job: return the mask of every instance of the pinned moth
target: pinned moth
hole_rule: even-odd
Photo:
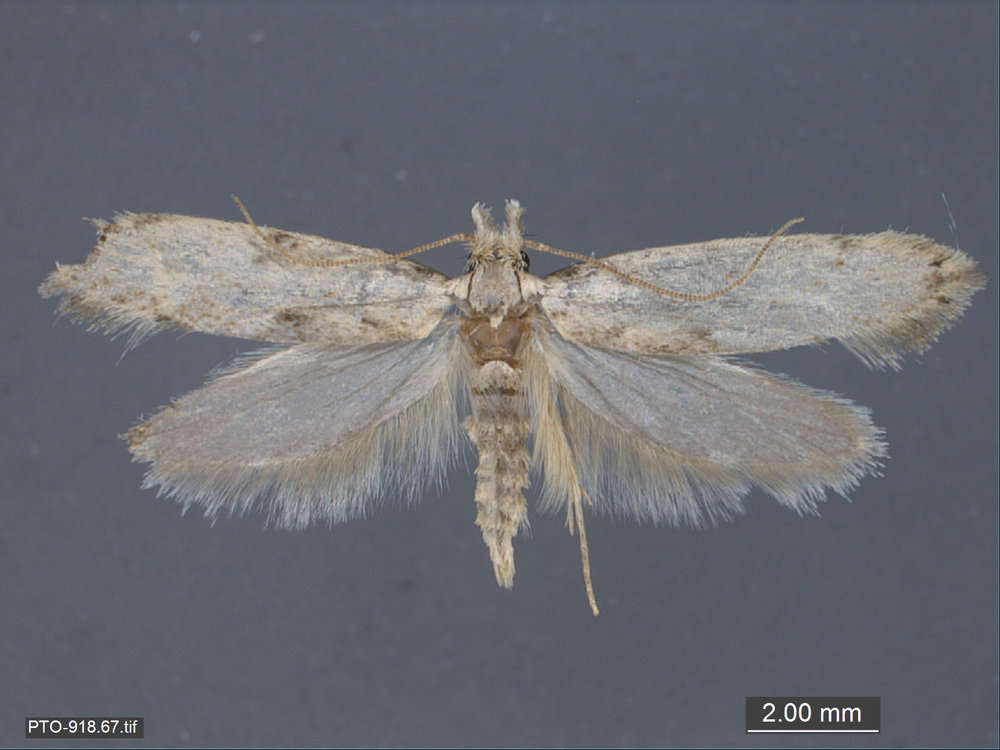
[[[865,410],[842,398],[730,360],[732,356],[838,340],[870,366],[899,368],[903,353],[925,351],[963,312],[985,281],[968,255],[920,236],[886,232],[867,235],[783,234],[793,221],[768,238],[747,237],[633,251],[596,260],[524,238],[521,205],[509,199],[502,228],[480,203],[473,207],[474,234],[457,234],[399,254],[256,225],[240,203],[245,223],[158,214],[119,214],[112,223],[97,222],[98,242],[83,265],[58,266],[39,288],[43,297],[62,296],[58,312],[91,322],[91,329],[128,334],[130,348],[160,329],[173,328],[268,342],[276,346],[244,357],[202,387],[175,401],[125,435],[134,459],[151,464],[143,485],[214,514],[261,508],[277,526],[294,528],[362,516],[378,497],[396,493],[413,500],[455,460],[467,439],[477,448],[476,516],[499,586],[511,588],[514,576],[513,538],[528,523],[525,493],[532,468],[542,477],[540,506],[566,512],[569,531],[578,533],[586,592],[593,614],[599,614],[590,575],[583,509],[651,522],[696,524],[734,516],[753,485],[799,513],[813,513],[828,489],[844,495],[887,454],[881,433]],[[467,273],[451,279],[405,257],[452,242],[468,243]],[[578,262],[543,278],[529,274],[527,248],[567,256]]]

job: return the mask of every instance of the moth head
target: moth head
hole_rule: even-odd
[[[493,219],[489,208],[479,202],[472,207],[472,216],[475,227],[475,234],[469,244],[469,255],[467,263],[467,271],[471,271],[481,264],[488,262],[498,262],[520,271],[527,271],[529,266],[529,257],[523,249],[523,229],[522,218],[523,210],[518,200],[508,199],[505,204],[506,222],[503,228],[498,228]]]

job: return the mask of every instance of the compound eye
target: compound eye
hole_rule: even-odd
[[[522,269],[524,271],[528,271],[530,266],[530,259],[527,253],[523,250],[521,251]]]

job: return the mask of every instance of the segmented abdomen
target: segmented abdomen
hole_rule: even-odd
[[[512,587],[515,568],[512,541],[520,526],[526,522],[526,500],[521,490],[529,485],[528,471],[530,460],[526,445],[530,427],[521,372],[503,360],[489,360],[478,365],[471,377],[470,389],[471,415],[464,425],[479,454],[475,500],[478,510],[476,521],[490,554],[498,584],[506,588]]]

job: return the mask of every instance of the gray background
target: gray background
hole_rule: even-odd
[[[920,4],[171,4],[3,4],[0,8],[0,205],[5,226],[2,495],[0,515],[0,744],[21,745],[25,714],[143,715],[148,745],[997,745],[997,6],[994,2]],[[759,362],[872,407],[892,446],[883,477],[866,479],[847,502],[833,497],[820,518],[799,518],[756,493],[737,522],[707,530],[642,527],[593,518],[588,525],[601,618],[590,617],[582,589],[577,547],[559,519],[532,514],[532,532],[517,542],[518,578],[513,592],[498,591],[473,519],[471,470],[457,469],[445,490],[410,509],[389,506],[368,520],[298,533],[265,531],[259,517],[208,522],[138,488],[142,473],[115,436],[253,343],[199,336],[160,335],[118,363],[124,345],[59,322],[34,290],[56,261],[82,262],[94,238],[81,216],[109,216],[118,209],[166,211],[239,220],[228,194],[240,194],[259,222],[397,250],[470,228],[470,204],[520,198],[530,233],[551,244],[590,254],[769,231],[795,215],[808,217],[803,231],[870,232],[890,227],[928,234],[977,256],[992,281],[958,327],[900,373],[870,372],[838,346],[769,355]],[[748,736],[743,733],[743,698],[766,694],[881,695],[884,731],[878,736]],[[462,271],[462,252],[452,247],[425,259],[451,275]],[[535,255],[532,271],[553,271],[562,261]]]

